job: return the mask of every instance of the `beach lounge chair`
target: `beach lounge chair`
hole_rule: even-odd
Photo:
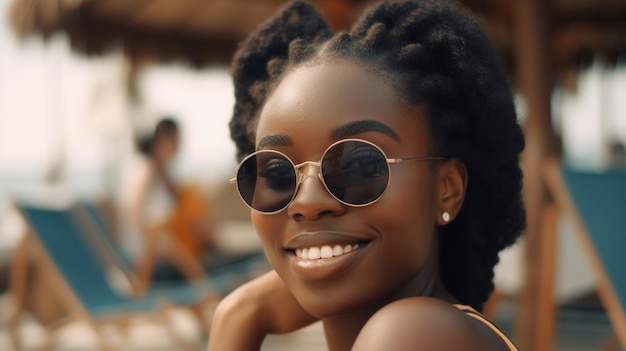
[[[118,283],[123,275],[115,273],[116,266],[102,264],[99,253],[93,250],[93,246],[87,237],[82,234],[85,228],[81,223],[79,210],[74,206],[46,207],[22,203],[16,204],[29,225],[33,243],[40,248],[38,258],[45,262],[46,272],[42,275],[46,278],[51,303],[60,303],[68,313],[68,319],[78,319],[84,321],[94,332],[102,350],[113,349],[102,334],[102,326],[111,323],[119,323],[124,324],[134,317],[147,316],[162,324],[177,345],[184,349],[199,349],[197,347],[177,334],[167,316],[167,310],[176,305],[189,306],[199,306],[205,303],[211,303],[217,294],[211,294],[209,288],[200,289],[191,286],[174,289],[169,291],[149,292],[139,298],[124,293],[111,282],[116,279]],[[13,343],[19,345],[19,341]]]
[[[199,287],[210,286],[212,290],[223,296],[229,293],[240,285],[268,271],[270,267],[261,249],[257,251],[231,254],[227,252],[214,260],[214,264],[207,272],[208,276],[191,284]],[[113,241],[113,231],[99,207],[91,201],[80,201],[78,207],[85,215],[81,218],[91,223],[83,223],[86,228],[85,232],[95,244],[94,246],[99,252],[104,261],[118,267],[130,280],[134,274],[132,264]],[[167,294],[168,289],[189,285],[189,281],[159,281],[150,283],[149,291],[158,294]],[[214,251],[215,256],[221,254]]]
[[[626,276],[623,271],[626,266],[626,197],[626,169],[612,169],[600,171],[587,171],[577,170],[562,164],[557,160],[550,160],[545,164],[543,177],[549,193],[553,197],[557,208],[573,224],[574,234],[584,253],[585,257],[590,264],[595,278],[598,295],[613,327],[615,336],[605,345],[604,350],[617,350],[620,345],[622,349],[626,349]],[[546,300],[551,297],[552,291],[547,291]],[[553,332],[554,328],[551,324],[547,329]]]

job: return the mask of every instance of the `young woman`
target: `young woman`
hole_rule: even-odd
[[[234,66],[236,105],[230,127],[241,161],[234,181],[242,198],[251,209],[252,219],[274,271],[240,288],[222,302],[216,311],[208,350],[257,350],[266,334],[292,331],[321,319],[329,350],[515,350],[515,346],[491,323],[478,314],[493,288],[493,270],[499,251],[515,242],[525,226],[525,214],[521,198],[522,176],[517,159],[525,144],[517,122],[511,92],[492,48],[479,24],[462,10],[445,1],[400,1],[382,3],[369,10],[350,32],[334,34],[312,6],[303,2],[292,3],[247,40],[236,55]]]
[[[139,146],[141,154],[135,155],[124,180],[121,197],[120,216],[122,226],[119,240],[124,251],[135,263],[138,277],[137,290],[145,289],[151,280],[165,280],[200,279],[206,275],[201,261],[203,253],[214,244],[209,205],[193,187],[176,183],[170,174],[171,164],[179,149],[180,130],[177,122],[169,117],[159,120],[150,136],[142,140]]]

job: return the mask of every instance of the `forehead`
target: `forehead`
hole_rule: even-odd
[[[268,104],[290,102],[287,100],[303,102],[307,101],[314,102],[311,98],[320,98],[328,104],[340,102],[346,105],[357,103],[362,106],[365,101],[363,97],[370,97],[379,96],[375,100],[367,99],[371,103],[366,103],[362,109],[373,108],[385,100],[397,100],[396,92],[392,89],[389,80],[353,62],[344,60],[337,60],[333,61],[325,61],[309,66],[303,66],[297,67],[289,71],[273,92],[268,100]],[[314,96],[309,95],[316,92]]]
[[[410,107],[393,86],[391,78],[352,61],[338,60],[325,60],[316,64],[297,67],[288,72],[268,98],[259,116],[256,133],[256,142],[263,136],[271,134],[285,134],[297,138],[303,134],[308,137],[329,138],[328,130],[356,120],[377,120],[387,125],[399,134],[413,133],[417,129],[424,129],[422,125],[419,126],[415,123],[423,123],[422,108]]]

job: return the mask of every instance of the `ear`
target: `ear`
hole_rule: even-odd
[[[457,158],[451,158],[439,164],[436,174],[436,195],[437,216],[436,221],[438,225],[446,225],[453,221],[462,207],[465,195],[467,184],[467,171],[463,162]],[[448,221],[444,220],[443,215],[444,211],[448,213],[450,217]]]

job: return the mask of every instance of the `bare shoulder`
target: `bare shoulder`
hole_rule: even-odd
[[[394,350],[432,350],[493,351],[508,350],[507,346],[493,331],[483,324],[468,316],[449,303],[433,298],[416,297],[399,300],[386,305],[374,314],[362,329],[352,349],[356,351],[381,350],[385,349]]]

